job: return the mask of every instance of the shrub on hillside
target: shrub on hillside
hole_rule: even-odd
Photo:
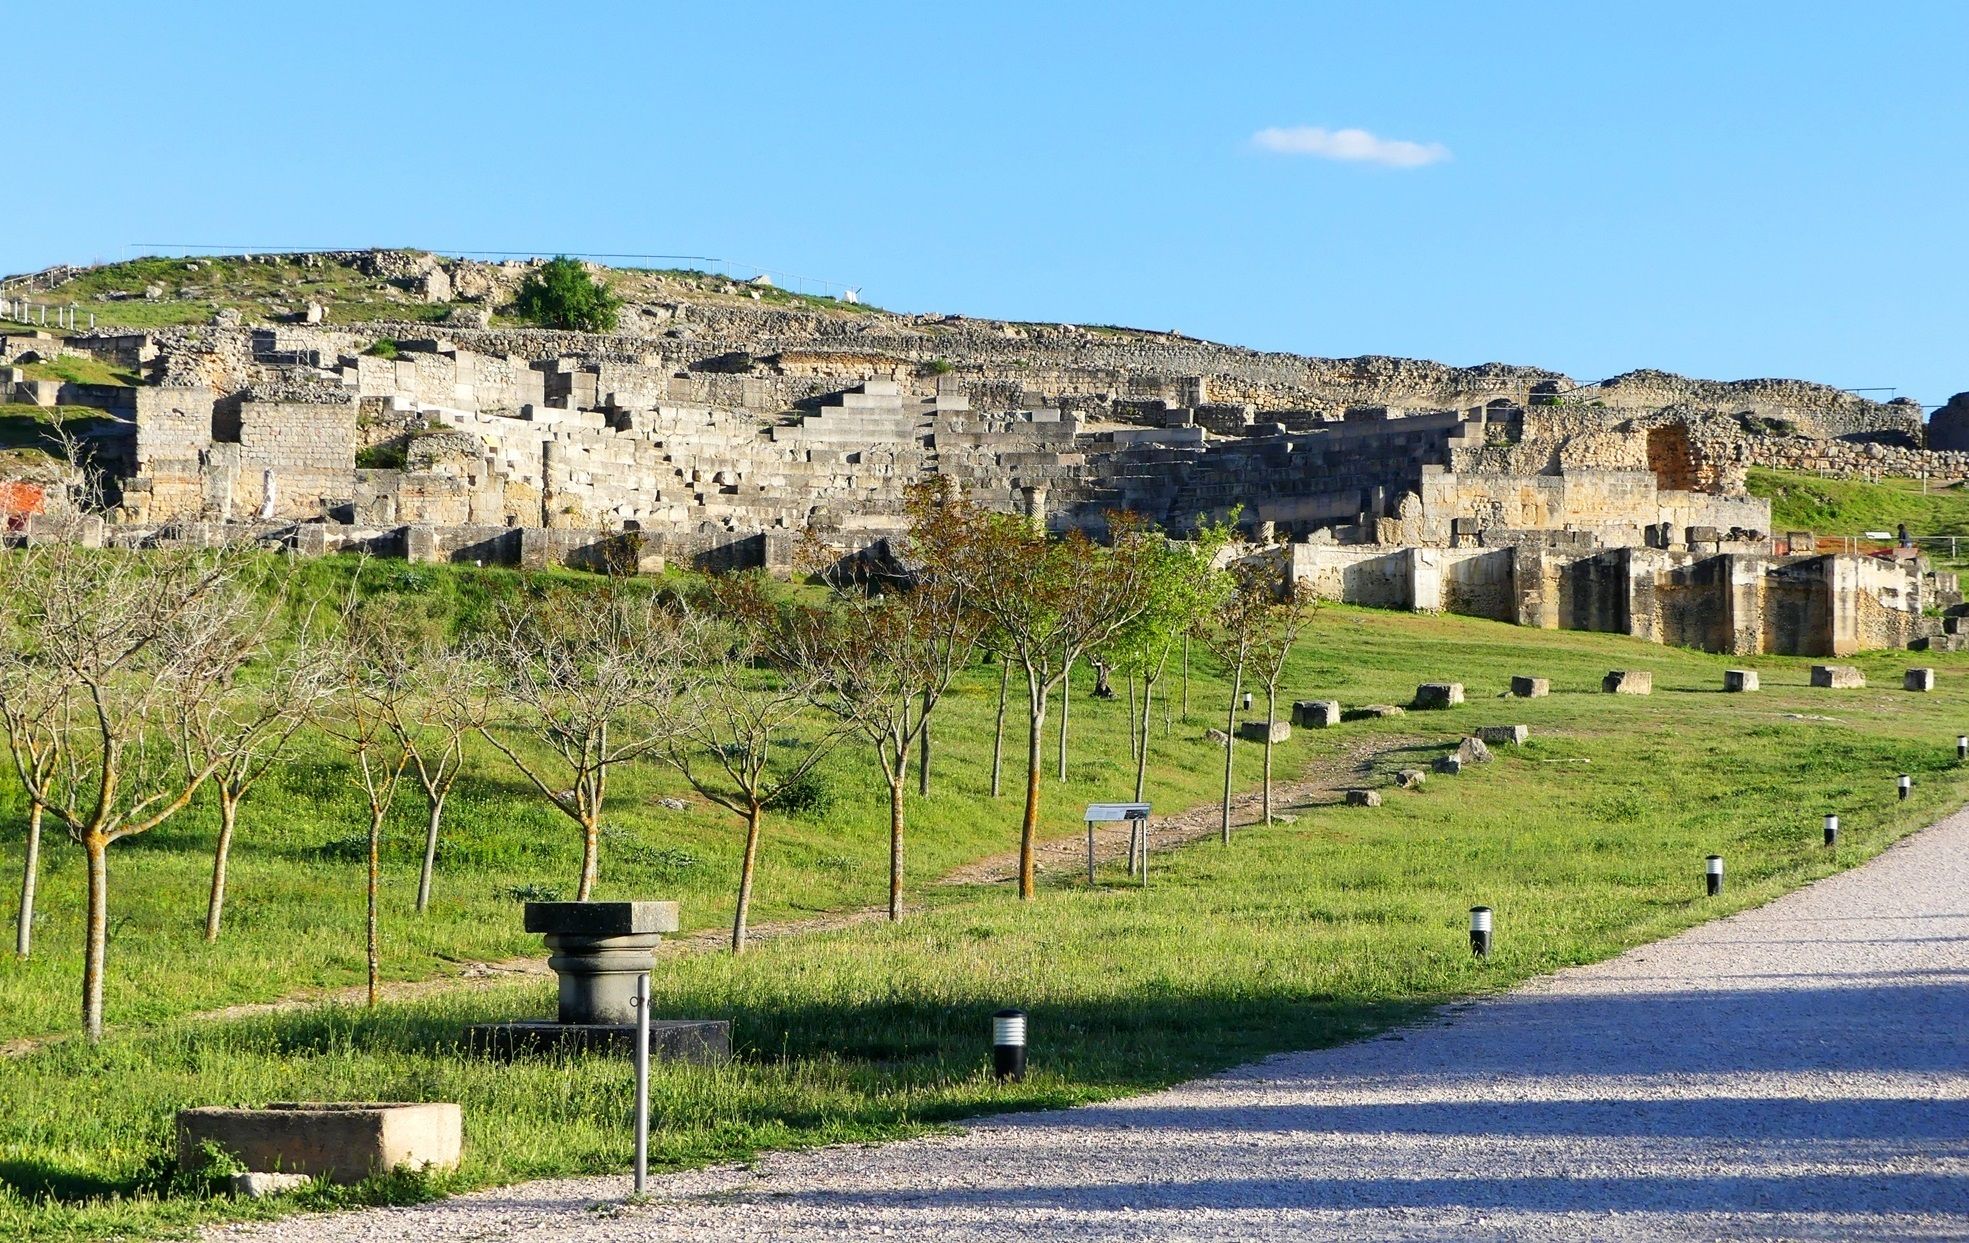
[[[621,303],[576,260],[561,255],[529,274],[521,284],[515,300],[515,310],[519,317],[535,325],[559,329],[604,332],[615,329]]]

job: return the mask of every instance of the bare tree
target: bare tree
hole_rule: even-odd
[[[207,769],[220,813],[204,928],[204,940],[215,943],[219,935],[227,891],[229,862],[241,805],[255,784],[278,764],[294,735],[312,718],[333,686],[329,658],[311,641],[309,620],[296,626],[296,641],[264,677],[241,677],[208,696],[185,699],[179,706],[179,731],[186,775]],[[277,620],[281,593],[258,613],[259,624],[271,628]]]
[[[488,662],[503,675],[502,692],[515,711],[510,720],[488,720],[479,730],[551,803],[580,827],[583,851],[577,900],[589,900],[598,877],[600,821],[611,772],[620,765],[662,749],[670,734],[669,712],[682,678],[682,637],[678,621],[649,594],[612,581],[593,589],[558,593],[509,615],[503,632],[487,649]],[[523,736],[544,745],[551,758],[542,758],[511,740]]]
[[[0,722],[4,722],[10,754],[26,775],[21,782],[28,810],[15,946],[16,957],[25,959],[31,954],[44,821],[47,808],[35,792],[53,778],[63,742],[73,728],[74,702],[63,670],[50,668],[13,649],[17,636],[7,636],[8,651],[0,661]]]
[[[340,743],[351,759],[350,779],[365,798],[367,815],[365,956],[368,1006],[375,1007],[379,998],[381,948],[380,937],[380,855],[382,831],[410,763],[410,754],[395,727],[413,698],[415,681],[413,649],[407,649],[406,636],[386,602],[361,600],[353,580],[343,606],[336,690],[332,708],[320,716],[322,729]]]
[[[969,503],[949,496],[914,525],[912,540],[922,553],[926,578],[947,577],[961,585],[969,602],[986,615],[1025,674],[1028,700],[1027,787],[1021,830],[1019,890],[1022,900],[1034,897],[1041,741],[1050,698],[1081,654],[1132,621],[1145,608],[1149,550],[1160,540],[1129,515],[1110,515],[1111,545],[1099,545],[1078,530],[1054,540],[1027,518],[984,511]]]
[[[425,796],[427,820],[415,909],[424,913],[429,905],[444,813],[451,791],[465,770],[466,739],[482,730],[490,719],[492,682],[486,668],[465,648],[449,644],[433,644],[419,651],[409,675],[414,694],[403,704],[409,710],[392,712],[390,723]]]
[[[11,632],[20,638],[6,656],[62,671],[64,707],[55,716],[64,729],[54,762],[44,770],[16,755],[16,770],[32,801],[39,802],[85,854],[88,874],[82,1012],[86,1037],[99,1040],[103,1023],[103,988],[108,935],[108,849],[111,843],[152,830],[186,806],[217,766],[217,760],[186,770],[174,737],[182,706],[217,694],[261,651],[262,636],[247,627],[256,610],[241,580],[241,559],[226,552],[164,551],[140,555],[104,554],[59,540],[0,560]],[[0,678],[0,694],[15,693],[17,685]]]
[[[692,623],[695,676],[684,686],[678,700],[678,731],[668,740],[667,757],[699,794],[743,819],[745,834],[731,940],[733,954],[744,952],[765,808],[813,770],[840,737],[843,727],[838,719],[815,722],[812,707],[828,678],[803,645],[773,634],[787,623],[752,576],[735,576],[714,584],[697,607]]]

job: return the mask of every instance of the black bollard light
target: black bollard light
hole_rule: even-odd
[[[1492,910],[1486,906],[1477,906],[1470,909],[1470,942],[1472,954],[1480,958],[1487,958],[1491,948],[1492,936]]]
[[[1023,1080],[1026,1071],[1027,1013],[1017,1009],[1005,1009],[994,1014],[992,1022],[994,1076],[1001,1082],[1018,1082]]]
[[[1828,847],[1836,846],[1839,829],[1839,818],[1837,814],[1827,813],[1824,818],[1824,844]]]
[[[1957,740],[1958,761],[1969,761],[1969,735],[1960,735]]]
[[[1706,857],[1706,879],[1707,895],[1711,897],[1720,896],[1723,884],[1723,861],[1721,855],[1711,855]]]
[[[1247,691],[1243,695],[1242,703],[1245,711],[1250,711],[1253,705],[1253,693]]]
[[[1898,796],[1900,800],[1905,800],[1910,796],[1912,779],[1910,775],[1903,773],[1898,777]]]

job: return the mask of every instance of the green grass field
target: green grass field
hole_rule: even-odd
[[[1382,739],[1376,772],[1425,763],[1477,724],[1529,723],[1532,743],[1416,792],[1386,789],[1382,808],[1298,807],[1296,820],[1163,855],[1147,891],[1111,872],[1093,889],[1075,869],[1046,873],[1037,902],[1022,906],[1006,887],[930,885],[955,865],[1016,847],[1017,798],[989,799],[984,779],[994,678],[980,669],[959,688],[939,735],[935,794],[912,805],[912,896],[929,901],[906,921],[764,942],[741,959],[704,953],[666,960],[655,979],[658,1015],[732,1018],[740,1056],[728,1069],[661,1068],[654,1084],[659,1165],[742,1158],[761,1149],[904,1135],[980,1111],[1055,1105],[1134,1093],[1279,1050],[1332,1043],[1418,1017],[1429,1006],[1614,953],[1856,863],[1969,798],[1952,743],[1969,724],[1969,657],[1936,654],[1943,689],[1929,696],[1898,690],[1905,652],[1857,657],[1873,685],[1862,691],[1810,690],[1804,659],[1717,657],[1618,638],[1335,607],[1322,611],[1292,662],[1286,697],[1405,703],[1421,680],[1463,680],[1471,702],[1448,711],[1297,733],[1281,750],[1281,777],[1331,762],[1340,749]],[[226,938],[207,948],[197,932],[211,820],[205,811],[112,851],[111,1036],[95,1049],[69,1038],[0,1065],[0,1238],[88,1238],[179,1233],[200,1222],[371,1198],[397,1199],[540,1175],[621,1170],[630,1155],[628,1065],[600,1060],[487,1065],[456,1047],[466,1022],[553,1012],[550,985],[505,983],[364,1009],[333,1007],[229,1021],[188,1020],[189,1012],[358,981],[361,970],[361,868],[341,844],[361,826],[335,762],[315,747],[307,764],[247,805]],[[206,1196],[170,1167],[170,1114],[181,1105],[298,1098],[455,1099],[466,1107],[467,1163],[457,1174],[250,1205]],[[398,978],[448,973],[462,961],[531,951],[511,888],[573,885],[575,836],[483,756],[460,802],[432,913],[411,915],[413,815],[393,833],[384,928],[386,968]],[[883,808],[873,766],[851,749],[829,763],[836,806],[815,818],[769,821],[756,917],[763,920],[879,904],[883,891]],[[652,802],[678,783],[651,769],[623,781],[599,897],[678,897],[691,927],[729,918],[737,823],[702,807],[670,813]],[[72,1031],[76,1013],[79,858],[56,843],[36,958],[0,964],[0,1038]],[[1125,704],[1094,702],[1079,688],[1070,783],[1045,775],[1050,834],[1072,834],[1081,802],[1128,795]],[[1221,717],[1222,684],[1198,671],[1192,722],[1155,741],[1151,796],[1164,811],[1211,801],[1220,763],[1201,730]],[[1035,1075],[1019,1086],[996,1086],[986,1072],[986,1016],[1006,1003],[1031,1010]],[[424,585],[463,615],[512,589],[509,578],[442,574]],[[1467,955],[1465,911],[1479,901],[1497,910],[1498,952],[1481,965]],[[1654,670],[1651,698],[1600,695],[1598,678],[1612,667]],[[1554,694],[1531,702],[1497,698],[1513,673],[1551,677]],[[1762,672],[1761,694],[1721,694],[1722,669],[1746,664]],[[1702,856],[1727,857],[1727,896],[1702,898]],[[1836,853],[1819,845],[1821,812],[1839,810],[1845,830]],[[1240,784],[1251,784],[1259,749],[1240,747]],[[1006,789],[1018,789],[1023,751],[1011,746]],[[1897,772],[1915,775],[1914,798],[1895,801]]]
[[[1801,530],[1824,536],[1858,536],[1869,530],[1895,531],[1903,523],[1929,554],[1951,561],[1950,551],[1943,537],[1969,537],[1969,490],[1954,485],[1900,478],[1887,478],[1878,483],[1824,478],[1808,473],[1751,469],[1748,480],[1749,493],[1772,501],[1773,527],[1778,532]],[[1963,557],[1969,557],[1969,543],[1958,548]]]

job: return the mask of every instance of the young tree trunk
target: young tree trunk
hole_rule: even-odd
[[[1139,759],[1142,744],[1146,729],[1146,721],[1141,721],[1141,731],[1137,729],[1138,719],[1137,712],[1136,679],[1132,668],[1127,675],[1129,699],[1129,719],[1131,754],[1131,759]]]
[[[583,818],[583,853],[581,873],[576,900],[584,902],[589,900],[598,875],[599,831],[599,810]]]
[[[99,834],[91,833],[85,836],[83,844],[87,862],[86,933],[83,975],[83,1026],[86,1039],[91,1043],[100,1042],[103,1030],[103,996],[107,933],[107,879],[106,856],[108,840]]]
[[[218,939],[226,893],[230,846],[233,840],[239,797],[225,790],[221,784],[219,793],[221,822],[215,849],[204,932],[205,942],[212,943]]]
[[[415,909],[419,914],[428,910],[444,805],[448,794],[447,790],[431,795],[427,790],[428,806],[428,819],[423,858],[420,873]]]
[[[21,895],[16,937],[16,956],[23,959],[29,957],[31,951],[33,918],[34,914],[44,814],[44,807],[38,802],[31,802],[21,888]]]
[[[756,800],[748,807],[746,837],[741,868],[741,875],[731,942],[733,954],[741,954],[745,949],[749,908],[754,879],[754,872],[761,829],[762,807]]]
[[[889,880],[889,919],[893,922],[901,920],[904,870],[904,838],[905,824],[904,801],[905,778],[899,770],[890,784],[890,857]]]
[[[1182,655],[1182,705],[1181,716],[1187,725],[1190,718],[1190,636],[1186,633],[1183,638]]]
[[[1061,714],[1057,744],[1057,765],[1056,780],[1063,782],[1067,779],[1067,757],[1069,741],[1069,719],[1072,666],[1070,662],[1061,680],[1062,699]]]
[[[1241,676],[1242,671],[1239,667],[1234,672],[1233,684],[1227,716],[1223,789],[1221,807],[1221,839],[1223,844],[1228,845],[1231,839],[1231,807],[1233,783],[1233,756],[1237,725],[1236,715],[1242,687]]]
[[[1001,679],[998,694],[992,755],[990,795],[994,798],[1000,797],[1002,792],[1001,784],[1004,730],[1010,672],[1009,661],[1001,661]]]
[[[1028,759],[1026,794],[1021,833],[1019,876],[1019,895],[1022,900],[1031,900],[1035,895],[1036,860],[1035,856],[1037,820],[1039,799],[1039,769],[1045,705],[1041,698],[1029,714]]]
[[[1262,805],[1264,824],[1269,825],[1273,822],[1272,787],[1273,755],[1274,744],[1272,734],[1275,727],[1275,711],[1276,697],[1274,688],[1267,687],[1267,729],[1263,752]]]
[[[380,945],[378,905],[380,862],[380,831],[385,812],[381,807],[372,807],[368,841],[366,895],[367,902],[366,923],[367,1005],[372,1008],[377,1005],[380,967]]]
[[[921,714],[921,731],[919,743],[919,763],[918,792],[920,796],[927,796],[930,792],[931,749],[932,745],[929,718],[932,707],[932,693],[927,687],[922,691]]]
[[[1136,773],[1134,791],[1134,802],[1142,802],[1144,798],[1148,746],[1147,741],[1151,711],[1153,678],[1144,675],[1141,707],[1141,737],[1140,746],[1136,759]]]

